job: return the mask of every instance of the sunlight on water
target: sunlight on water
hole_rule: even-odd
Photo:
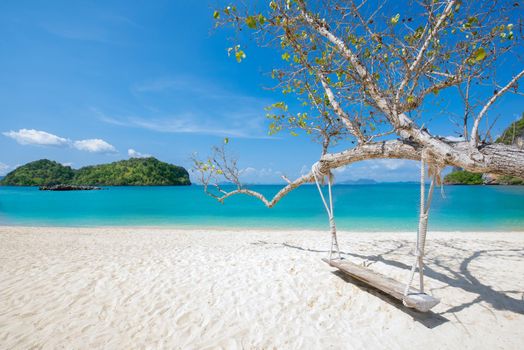
[[[306,185],[291,193],[273,208],[268,209],[256,199],[244,196],[234,197],[222,204],[205,195],[200,186],[184,187],[111,187],[97,191],[47,192],[32,188],[0,187],[0,225],[40,225],[85,226],[116,225],[196,227],[219,227],[324,229],[327,225],[327,218],[315,187]],[[446,186],[444,198],[436,191],[430,218],[430,230],[524,230],[524,187],[492,186]],[[415,230],[418,212],[418,184],[381,184],[377,185],[342,185],[334,187],[334,202],[337,225],[340,230],[374,231]],[[251,186],[267,195],[275,194],[281,186]]]

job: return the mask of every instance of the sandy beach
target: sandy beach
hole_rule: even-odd
[[[163,228],[52,228],[0,227],[0,349],[144,349],[148,348],[197,349],[522,349],[524,337],[524,232],[488,233],[430,232],[427,251],[427,289],[442,301],[430,313],[422,314],[405,308],[400,303],[343,276],[321,261],[329,244],[329,233],[317,231],[273,231],[179,230]],[[368,233],[340,232],[340,242],[344,257],[401,280],[406,279],[412,256],[415,233]]]

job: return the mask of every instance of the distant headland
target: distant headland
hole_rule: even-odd
[[[0,181],[0,185],[9,186],[50,186],[59,185],[82,186],[168,186],[191,185],[188,172],[185,168],[160,161],[153,157],[146,158],[134,158],[110,163],[83,167],[78,170],[47,159],[43,159],[31,162],[21,166],[10,172]]]

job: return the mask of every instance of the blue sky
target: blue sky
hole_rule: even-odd
[[[0,176],[26,162],[46,158],[77,167],[90,164],[109,162],[134,156],[152,155],[164,161],[190,167],[192,152],[205,155],[227,135],[231,140],[230,150],[239,158],[247,182],[268,183],[281,182],[280,175],[297,176],[318,159],[320,148],[305,136],[294,137],[286,135],[268,136],[264,107],[282,99],[279,93],[265,89],[272,84],[266,73],[279,61],[279,54],[248,41],[242,43],[248,57],[240,64],[226,54],[231,32],[213,29],[212,13],[217,1],[41,1],[2,1],[0,8],[0,106]],[[417,180],[416,164],[411,161],[369,161],[338,171],[340,179],[372,178],[383,181]],[[499,130],[522,112],[521,101],[516,97],[508,97],[494,113],[502,114]],[[455,130],[444,123],[434,126],[441,135],[452,135]]]

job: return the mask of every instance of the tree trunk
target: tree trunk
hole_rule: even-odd
[[[441,166],[456,166],[472,172],[483,173],[489,173],[514,176],[524,178],[524,150],[512,146],[501,144],[491,144],[474,148],[467,142],[447,142],[437,139],[439,143],[445,143],[453,152],[440,153],[438,149],[428,148],[429,154],[428,162],[434,162]],[[375,143],[367,143],[339,153],[327,154],[321,158],[321,170],[327,173],[328,169],[344,166],[358,161],[370,159],[403,159],[420,160],[423,148],[420,144],[399,140],[394,140]]]

